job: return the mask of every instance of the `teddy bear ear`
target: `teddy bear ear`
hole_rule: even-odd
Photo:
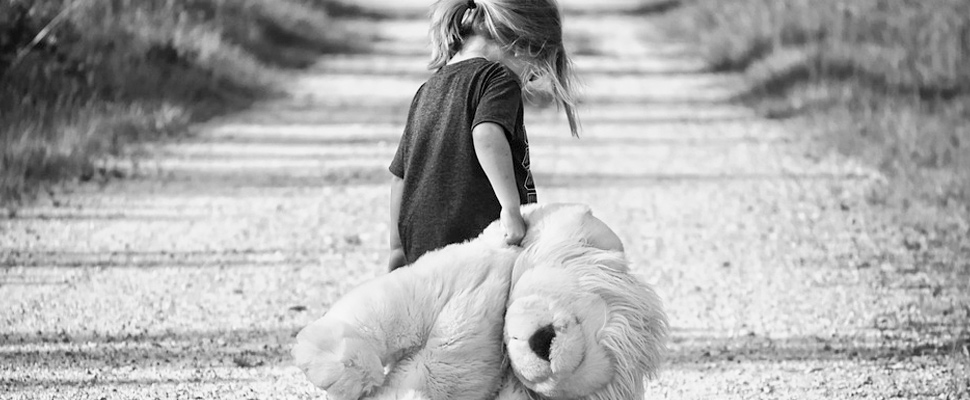
[[[557,204],[534,205],[523,208],[523,216],[527,222],[528,230],[526,235],[522,242],[523,247],[534,245],[542,247],[550,247],[571,242],[575,242],[603,250],[623,251],[624,247],[618,236],[601,220],[593,215],[592,210],[585,204],[575,204],[555,203]]]

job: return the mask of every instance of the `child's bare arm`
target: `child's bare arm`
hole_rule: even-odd
[[[403,179],[394,175],[391,182],[390,199],[389,236],[389,247],[390,253],[388,263],[389,269],[393,270],[406,264],[405,258],[398,228],[398,223],[403,192]]]
[[[472,132],[476,154],[485,173],[489,180],[502,207],[501,216],[501,221],[506,233],[506,243],[513,245],[518,245],[524,236],[526,227],[520,212],[520,200],[514,175],[511,152],[504,130],[499,124],[487,122],[477,125]]]

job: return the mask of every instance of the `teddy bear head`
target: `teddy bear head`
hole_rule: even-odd
[[[667,321],[659,298],[649,287],[630,272],[623,252],[592,247],[586,242],[536,243],[526,248],[517,261],[516,269],[522,271],[513,286],[506,315],[504,334],[509,358],[515,375],[523,385],[536,394],[546,399],[631,399],[643,397],[643,382],[654,375],[662,362],[667,332]]]

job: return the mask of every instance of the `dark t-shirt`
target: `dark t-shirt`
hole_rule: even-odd
[[[523,108],[520,84],[512,71],[500,64],[481,58],[474,58],[443,66],[419,88],[412,102],[405,130],[389,170],[404,181],[398,228],[407,261],[411,263],[426,252],[454,243],[462,242],[475,237],[490,223],[499,218],[501,206],[476,156],[471,131],[480,123],[491,122],[503,127],[510,145],[516,182],[521,203],[536,203],[536,192],[530,169],[528,142],[523,123]]]

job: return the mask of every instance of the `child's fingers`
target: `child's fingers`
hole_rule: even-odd
[[[525,222],[518,211],[512,211],[503,208],[501,216],[502,225],[505,232],[505,241],[507,245],[519,246],[525,235],[526,227]]]
[[[524,229],[519,229],[514,228],[506,230],[505,238],[506,244],[515,246],[519,245],[524,237]]]

